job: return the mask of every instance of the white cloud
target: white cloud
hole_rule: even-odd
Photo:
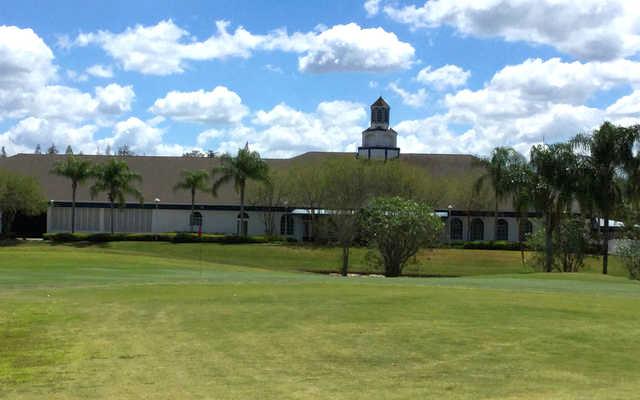
[[[131,104],[135,98],[135,94],[131,86],[121,86],[115,82],[104,87],[96,87],[95,90],[96,98],[98,102],[98,110],[103,113],[108,114],[121,114],[131,110]]]
[[[428,66],[419,71],[416,80],[421,83],[434,86],[437,90],[442,90],[448,87],[454,88],[464,86],[471,74],[471,71],[466,71],[455,65],[446,65],[437,69],[433,70],[431,66]]]
[[[112,78],[114,74],[112,68],[109,66],[105,66],[98,64],[96,64],[89,67],[85,70],[86,73],[95,77],[102,78]]]
[[[411,68],[415,51],[410,44],[400,41],[394,33],[388,32],[381,28],[371,28],[365,29],[354,23],[345,25],[337,25],[320,33],[312,38],[311,45],[304,55],[299,58],[299,67],[300,71],[319,72],[344,71],[384,71]]]
[[[388,86],[389,89],[401,97],[403,104],[416,108],[424,105],[428,96],[426,90],[423,88],[418,89],[418,92],[412,93],[400,87],[395,83],[390,83]]]
[[[384,6],[384,12],[395,21],[410,25],[413,29],[422,28],[435,28],[445,25],[453,27],[462,34],[483,37],[501,37],[508,41],[521,41],[552,46],[561,51],[586,60],[608,60],[636,54],[640,48],[640,32],[638,28],[640,9],[635,2],[627,0],[583,0],[579,1],[569,0],[433,0],[425,2],[423,6],[412,5],[399,7],[394,3]]]
[[[252,121],[253,126],[238,125],[226,130],[208,130],[201,133],[198,137],[198,145],[204,147],[208,144],[216,146],[215,150],[219,152],[234,152],[248,141],[253,149],[260,151],[262,155],[269,157],[289,157],[307,151],[354,151],[358,144],[366,119],[366,112],[363,105],[346,101],[329,101],[319,103],[314,112],[305,112],[297,110],[283,103],[277,105],[270,110],[261,110],[256,113]]]
[[[620,98],[613,104],[607,107],[606,111],[608,115],[615,116],[629,116],[631,115],[640,116],[640,90],[635,90],[630,94]]]
[[[207,92],[202,89],[194,92],[187,92],[171,91],[163,98],[157,99],[149,110],[155,114],[181,121],[208,123],[236,123],[241,121],[243,117],[247,115],[249,109],[242,102],[242,100],[238,94],[223,86],[218,86],[212,90]]]
[[[281,51],[301,54],[298,60],[299,70],[313,72],[352,71],[381,71],[408,68],[412,65],[415,50],[410,44],[400,41],[395,34],[380,28],[362,28],[354,23],[335,26],[305,33],[296,32],[290,35],[283,28],[263,35],[256,35],[239,26],[232,34],[227,30],[229,23],[225,21],[216,21],[216,34],[200,42],[169,19],[152,26],[137,25],[120,33],[104,31],[80,34],[72,41],[75,46],[99,45],[125,69],[153,75],[165,75],[184,72],[188,61],[222,59],[233,57],[249,57],[253,51]]]
[[[70,144],[77,151],[92,152],[96,150],[93,144],[93,136],[97,129],[95,125],[85,125],[78,127],[72,125],[64,122],[54,122],[41,118],[29,117],[20,121],[14,126],[7,131],[0,135],[0,142],[10,154],[22,152],[32,153],[38,144],[44,150],[53,143],[60,149]]]
[[[371,17],[376,15],[379,13],[381,0],[366,0],[363,6],[366,12],[368,17]]]
[[[149,125],[149,124],[135,117],[131,117],[126,120],[118,122],[114,127],[112,136],[98,141],[98,145],[102,148],[111,147],[114,151],[126,144],[134,153],[141,154],[157,154],[158,148],[168,148],[162,143],[163,129]]]

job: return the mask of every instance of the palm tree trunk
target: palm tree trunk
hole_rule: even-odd
[[[497,193],[496,196],[494,213],[494,238],[493,236],[494,241],[497,241],[497,229],[498,211],[498,206]]]
[[[76,199],[77,183],[73,182],[72,185],[72,204],[71,225],[71,234],[75,233],[75,217]]]
[[[244,205],[245,187],[245,183],[243,182],[241,183],[240,192],[240,232],[241,236],[246,237],[247,235],[247,227],[245,223],[244,212]]]
[[[195,188],[192,188],[191,191],[191,210],[190,219],[189,217],[190,223],[191,231],[193,234],[194,229],[194,225],[192,223],[195,207]]]
[[[110,226],[111,234],[114,234],[114,203],[112,199],[110,199]]]
[[[545,228],[545,272],[552,272],[553,254],[553,227],[551,223],[551,216],[545,216],[546,221]]]
[[[348,271],[349,257],[349,246],[347,243],[343,243],[342,250],[342,264],[341,275],[343,276],[347,276]]]
[[[609,236],[609,216],[605,214],[604,221],[604,226],[603,249],[603,268],[602,273],[606,275],[608,272],[608,258]]]

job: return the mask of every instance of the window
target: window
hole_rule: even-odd
[[[240,235],[246,233],[248,233],[248,225],[249,215],[245,212],[242,218],[240,212],[237,216],[237,225],[236,230],[237,228],[237,234]]]
[[[524,219],[520,221],[519,240],[521,241],[525,241],[533,232],[533,227],[531,221],[528,220],[528,219]]]
[[[196,211],[190,214],[190,226],[202,226],[203,218],[201,213]]]
[[[389,121],[389,111],[390,110],[386,109],[384,111],[384,121],[382,122],[388,123]]]
[[[506,220],[502,219],[498,219],[497,221],[496,232],[496,240],[500,240],[504,241],[508,240],[508,224]]]
[[[294,233],[294,223],[293,216],[290,214],[284,214],[281,216],[280,223],[280,234],[283,235],[293,235]]]
[[[381,108],[378,108],[377,111],[377,122],[383,122],[383,113]]]
[[[471,221],[470,228],[470,240],[474,241],[483,240],[484,240],[484,224],[482,220],[478,218],[476,218]]]
[[[463,226],[462,221],[458,218],[453,218],[450,222],[450,238],[453,240],[462,240],[463,236]]]

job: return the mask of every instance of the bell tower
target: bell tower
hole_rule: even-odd
[[[397,133],[389,127],[390,107],[386,101],[380,96],[371,106],[371,118],[370,127],[362,132],[362,146],[358,148],[358,158],[387,160],[394,159],[399,157],[399,149],[397,146]]]

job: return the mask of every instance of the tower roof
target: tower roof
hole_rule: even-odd
[[[387,102],[380,96],[371,106],[383,106],[389,108],[389,106]]]

